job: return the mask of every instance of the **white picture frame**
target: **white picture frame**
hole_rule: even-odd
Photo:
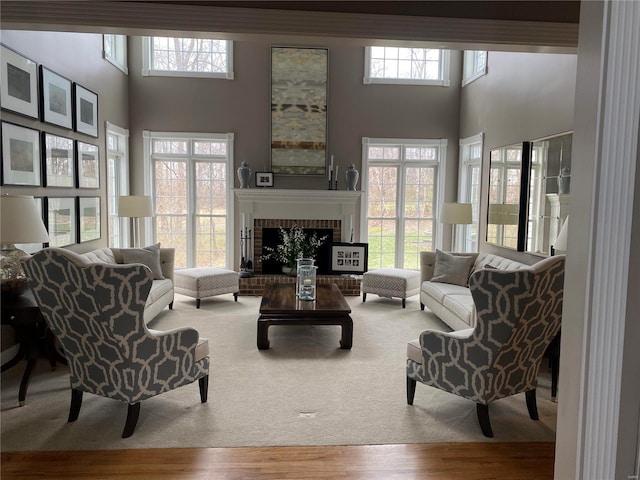
[[[43,135],[43,143],[45,178],[45,187],[60,187],[73,188],[75,185],[75,154],[74,141],[69,138],[51,134],[45,132]]]
[[[0,103],[3,109],[11,111],[35,119],[39,118],[39,97],[38,86],[37,63],[33,61],[13,50],[1,44],[0,65]]]
[[[76,154],[77,188],[91,188],[96,189],[100,187],[100,174],[99,151],[99,146],[83,142],[78,140],[76,143]]]
[[[63,247],[77,243],[77,220],[76,197],[47,197],[46,201],[47,207],[47,225],[50,241],[48,246],[55,247]]]

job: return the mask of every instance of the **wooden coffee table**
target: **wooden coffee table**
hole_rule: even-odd
[[[257,347],[261,350],[269,349],[268,330],[271,325],[338,325],[342,327],[342,335],[339,346],[343,349],[352,349],[353,325],[350,308],[336,284],[322,285],[317,285],[315,301],[302,301],[297,298],[295,291],[295,284],[276,284],[267,285],[264,291],[260,308],[260,316],[257,322]]]

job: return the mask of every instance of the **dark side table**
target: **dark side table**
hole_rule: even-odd
[[[66,364],[66,360],[55,350],[54,336],[47,326],[31,290],[27,290],[17,295],[2,293],[1,302],[1,324],[11,326],[15,329],[20,348],[18,354],[9,362],[1,367],[3,372],[17,364],[22,359],[27,359],[27,365],[20,384],[19,395],[19,402],[20,406],[24,405],[31,375],[36,365],[39,355],[44,353],[49,360],[52,370],[56,368],[56,360]]]

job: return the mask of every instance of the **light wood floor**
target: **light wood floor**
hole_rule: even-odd
[[[162,449],[50,452],[3,452],[0,457],[2,480],[25,479],[89,479],[220,480],[273,480],[277,479],[316,480],[408,480],[449,479],[480,480],[497,479],[544,480],[553,478],[554,443],[446,443],[440,444],[348,446],[183,449]]]

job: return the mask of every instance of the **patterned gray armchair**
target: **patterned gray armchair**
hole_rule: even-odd
[[[209,363],[208,344],[193,328],[182,328],[164,332],[148,330],[143,320],[144,307],[153,279],[151,271],[143,265],[92,264],[80,256],[64,249],[48,248],[39,252],[24,263],[29,285],[48,325],[62,346],[68,363],[72,395],[68,422],[74,422],[78,417],[81,407],[83,391],[126,402],[129,408],[122,438],[132,436],[138,419],[141,401],[198,380],[202,403],[207,401]]]
[[[489,403],[502,398],[524,392],[530,417],[534,420],[538,420],[535,394],[539,369],[545,350],[561,328],[565,256],[555,256],[542,260],[526,270],[510,271],[485,269],[475,272],[468,281],[477,313],[477,323],[474,328],[447,333],[429,330],[422,333],[419,339],[409,342],[407,350],[407,403],[412,406],[418,381],[476,402],[478,418],[483,435],[493,437],[488,408]]]

